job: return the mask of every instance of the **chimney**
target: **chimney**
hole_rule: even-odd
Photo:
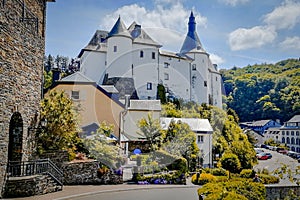
[[[128,109],[130,106],[130,95],[126,94],[125,95],[125,110],[129,110]]]

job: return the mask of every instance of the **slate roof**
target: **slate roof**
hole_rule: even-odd
[[[168,127],[171,121],[173,120],[176,122],[180,121],[184,123],[187,123],[190,127],[192,131],[197,132],[207,132],[212,133],[213,131],[213,130],[208,120],[208,119],[190,118],[166,118],[162,117],[161,119],[160,117],[160,123],[163,129],[168,129]]]
[[[202,52],[206,53],[206,52],[203,48],[197,33],[196,31],[196,27],[195,16],[194,18],[193,13],[192,11],[189,20],[189,25],[188,32],[181,49],[180,52],[180,54],[186,54],[186,53],[195,51],[198,52]]]
[[[295,116],[291,118],[288,122],[289,123],[291,123],[300,122],[300,115],[295,115]]]
[[[269,119],[267,120],[261,120],[250,122],[243,122],[239,124],[244,125],[250,127],[258,127],[256,126],[260,127],[265,126],[268,122],[272,121]]]
[[[120,15],[117,21],[111,30],[108,34],[108,37],[117,36],[123,36],[127,37],[132,38],[123,21],[122,22]]]
[[[95,84],[96,82],[87,77],[79,71],[77,72],[72,74],[56,82],[60,82],[64,83],[68,82],[81,83],[93,83]]]
[[[134,22],[129,26],[128,30],[131,34],[132,38],[134,39],[134,43],[136,43],[152,45],[159,47],[163,46],[162,45],[153,40],[141,27],[141,25],[140,25],[135,22]]]

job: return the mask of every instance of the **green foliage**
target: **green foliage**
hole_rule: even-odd
[[[118,145],[112,144],[112,141],[108,140],[107,136],[107,132],[111,132],[113,130],[113,126],[112,125],[108,125],[104,122],[103,122],[95,133],[92,134],[92,137],[82,139],[85,146],[89,152],[90,156],[96,159],[101,163],[111,168],[111,169],[115,169],[117,168],[117,164],[121,162],[123,160],[122,159],[119,154],[120,149]]]
[[[148,183],[155,184],[157,179],[161,181],[163,180],[166,181],[162,184],[186,184],[186,179],[185,175],[184,175],[180,172],[176,171],[172,171],[172,172],[161,174],[143,175],[138,175],[137,177],[137,181],[143,181],[143,182],[147,181]]]
[[[177,109],[176,105],[170,102],[166,103],[168,104],[162,105],[162,107],[161,116],[164,117],[173,117],[178,118],[182,117],[182,114],[180,110],[178,109]]]
[[[182,156],[188,160],[188,161],[194,170],[195,169],[197,158],[198,152],[199,154],[199,149],[196,143],[196,136],[194,132],[190,129],[189,125],[180,121],[179,120],[176,124],[173,120],[171,122],[166,133],[164,140],[164,144],[162,145],[162,149],[173,155]]]
[[[244,169],[240,172],[240,176],[243,178],[253,178],[255,175],[255,171],[251,169]]]
[[[138,133],[142,136],[145,136],[147,140],[150,144],[150,148],[149,150],[151,151],[159,149],[162,139],[162,133],[160,125],[159,119],[153,119],[152,113],[148,113],[148,115],[147,119],[143,118],[142,119],[138,121],[138,126],[140,129],[141,133]]]
[[[222,156],[219,162],[223,168],[233,173],[239,173],[241,169],[241,164],[239,160],[237,155],[230,152],[225,152]]]
[[[158,84],[157,89],[157,99],[160,99],[161,103],[162,104],[166,104],[166,97],[165,88],[163,84]]]
[[[48,71],[44,71],[44,75],[43,73],[44,77],[44,84],[43,88],[45,89],[49,88],[52,84],[52,78],[53,74],[52,76],[52,71],[46,72]]]
[[[205,173],[209,173],[215,176],[228,176],[228,171],[222,168],[205,168],[203,170]]]
[[[199,176],[196,174],[195,173],[192,177],[192,183],[196,185],[205,185],[207,183],[212,183],[216,182],[217,178],[213,175],[208,173],[201,173]],[[198,180],[197,178],[198,176]]]
[[[289,59],[277,63],[273,65],[271,64],[265,64],[249,66],[242,68],[236,68],[229,70],[221,70],[222,75],[227,96],[227,106],[237,112],[241,121],[250,121],[262,119],[279,119],[282,121],[286,121],[298,112],[300,107],[300,74],[299,70],[300,66],[300,59]]]
[[[280,180],[279,177],[274,176],[265,174],[258,174],[259,179],[260,179],[263,184],[274,184],[279,183]]]
[[[205,199],[213,200],[234,199],[238,199],[259,200],[264,200],[266,195],[266,190],[263,184],[259,183],[255,183],[251,181],[247,180],[233,181],[232,180],[227,182],[213,183],[208,183],[203,186],[203,187],[198,189],[198,194],[201,195],[205,195]]]
[[[71,99],[62,91],[53,90],[47,93],[45,98],[41,102],[41,118],[47,120],[47,125],[42,130],[39,136],[38,141],[38,152],[41,153],[52,150],[67,150],[72,157],[75,155],[76,147],[81,141],[78,135],[80,131],[79,124],[78,114],[75,108]]]

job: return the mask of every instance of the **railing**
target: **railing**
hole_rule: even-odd
[[[30,176],[40,174],[46,174],[50,176],[61,186],[63,186],[63,172],[49,159],[39,159],[41,160],[31,161],[9,161],[8,166],[8,177],[19,177]]]

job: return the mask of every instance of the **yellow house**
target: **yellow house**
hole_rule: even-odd
[[[101,122],[105,121],[109,124],[114,124],[114,135],[118,140],[120,137],[120,117],[121,113],[124,109],[124,105],[118,100],[118,92],[114,86],[100,86],[90,79],[85,76],[80,72],[77,72],[54,83],[53,89],[66,91],[64,92],[68,94],[75,104],[75,105],[79,107],[80,121],[80,126],[88,131],[98,126]]]

